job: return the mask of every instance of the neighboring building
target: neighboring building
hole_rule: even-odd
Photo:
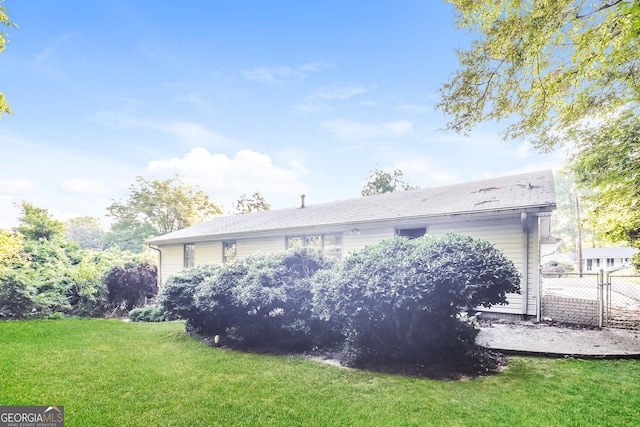
[[[638,253],[639,249],[630,247],[608,247],[604,248],[583,248],[582,253],[582,260],[583,272],[597,272],[601,269],[605,271],[616,270],[629,265],[634,254]],[[579,272],[577,256],[576,253],[555,253],[543,258],[543,263],[550,261],[556,261],[562,263],[572,264],[575,268],[573,272]]]
[[[295,208],[273,210],[219,217],[198,225],[150,239],[146,243],[160,251],[159,271],[162,280],[186,267],[208,263],[226,263],[258,252],[271,253],[299,246],[319,247],[327,254],[340,259],[351,252],[395,235],[413,238],[428,234],[438,236],[453,232],[487,240],[491,242],[511,259],[522,274],[521,294],[508,295],[509,305],[492,307],[491,312],[523,316],[538,316],[540,248],[547,242],[555,244],[556,240],[550,238],[550,216],[556,206],[552,171],[542,171],[433,188],[429,188],[382,194],[326,203],[305,205]]]
[[[634,254],[638,252],[638,249],[629,247],[610,247],[606,248],[583,248],[582,252],[583,262],[583,271],[591,272],[592,271],[596,272],[602,269],[606,271],[627,265],[629,265]]]

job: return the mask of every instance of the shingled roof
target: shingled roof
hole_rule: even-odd
[[[555,195],[552,170],[482,180],[439,187],[412,190],[355,198],[293,208],[272,210],[218,217],[200,224],[150,239],[144,243],[152,244],[174,243],[233,235],[307,228],[313,227],[427,217],[444,217],[452,215],[513,211],[550,211],[555,209]]]

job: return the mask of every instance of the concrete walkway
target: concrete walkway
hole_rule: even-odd
[[[481,325],[481,330],[476,340],[477,344],[486,348],[514,354],[549,356],[554,357],[603,358],[640,358],[640,331],[609,328],[595,329],[575,329],[568,327],[550,325],[545,323],[521,322],[510,323],[502,322],[486,322]]]

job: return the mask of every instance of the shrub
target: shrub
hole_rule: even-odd
[[[147,306],[143,307],[135,308],[128,313],[129,319],[134,322],[161,322],[165,321],[174,320],[174,318],[168,313],[158,306]]]
[[[187,325],[189,329],[199,330],[203,328],[199,321],[199,310],[195,305],[195,295],[199,288],[209,278],[217,275],[221,269],[221,265],[207,264],[186,269],[169,277],[158,296],[158,305],[162,307],[164,311],[175,317],[187,320]]]
[[[385,362],[426,362],[445,357],[462,356],[473,345],[477,332],[470,323],[461,322],[458,317],[463,308],[506,303],[506,293],[519,291],[519,276],[513,264],[488,242],[448,233],[442,238],[427,237],[411,240],[399,237],[382,242],[353,253],[331,271],[316,276],[314,290],[314,310],[318,316],[339,325],[346,339],[346,349],[351,363],[372,361]]]
[[[38,289],[30,284],[30,278],[23,274],[21,274],[17,271],[6,268],[0,268],[0,319],[17,319],[26,318],[32,315],[32,313],[40,308],[35,299]]]
[[[108,301],[112,308],[116,309],[120,307],[124,307],[128,311],[135,307],[144,305],[146,299],[154,297],[157,293],[157,267],[151,262],[147,260],[143,260],[139,262],[129,262],[122,266],[116,266],[107,272],[104,279],[108,292]]]
[[[323,332],[324,322],[312,316],[311,278],[317,270],[329,268],[332,264],[320,251],[307,248],[297,248],[285,252],[267,255],[258,254],[221,266],[210,266],[187,270],[169,280],[159,299],[166,310],[187,320],[187,329],[208,336],[219,335],[239,345],[249,347],[266,346],[288,350],[308,348],[314,343],[314,337],[327,335]]]
[[[250,347],[265,346],[287,350],[297,350],[310,347],[314,341],[314,333],[320,330],[321,322],[312,317],[311,277],[320,269],[329,268],[330,263],[320,251],[307,248],[298,248],[275,254],[257,254],[224,266],[217,276],[210,277],[204,283],[196,299],[196,305],[203,315],[200,330],[211,335],[223,335],[241,345]]]
[[[543,264],[542,273],[545,275],[557,275],[559,277],[566,273],[574,271],[574,266],[569,262],[564,262],[555,260],[551,260]]]

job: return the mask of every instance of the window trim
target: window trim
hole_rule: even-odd
[[[195,266],[195,243],[185,243],[183,246],[183,268],[190,268]]]
[[[235,261],[237,258],[237,240],[225,240],[227,241],[222,241],[222,260],[223,264],[226,264]],[[227,255],[227,245],[233,245],[234,249],[234,254],[233,256],[230,260]]]
[[[343,232],[338,232],[336,233],[309,233],[303,234],[289,235],[285,236],[285,250],[292,249],[296,247],[318,247],[316,246],[307,246],[307,238],[320,237],[320,249],[326,254],[324,255],[332,256],[340,260],[342,259],[343,237]],[[340,240],[340,248],[339,252],[336,256],[335,253],[330,254],[327,253],[327,249],[325,247],[325,240],[327,236],[338,236]],[[300,239],[302,244],[301,246],[294,246],[290,247],[289,242],[290,239]]]

